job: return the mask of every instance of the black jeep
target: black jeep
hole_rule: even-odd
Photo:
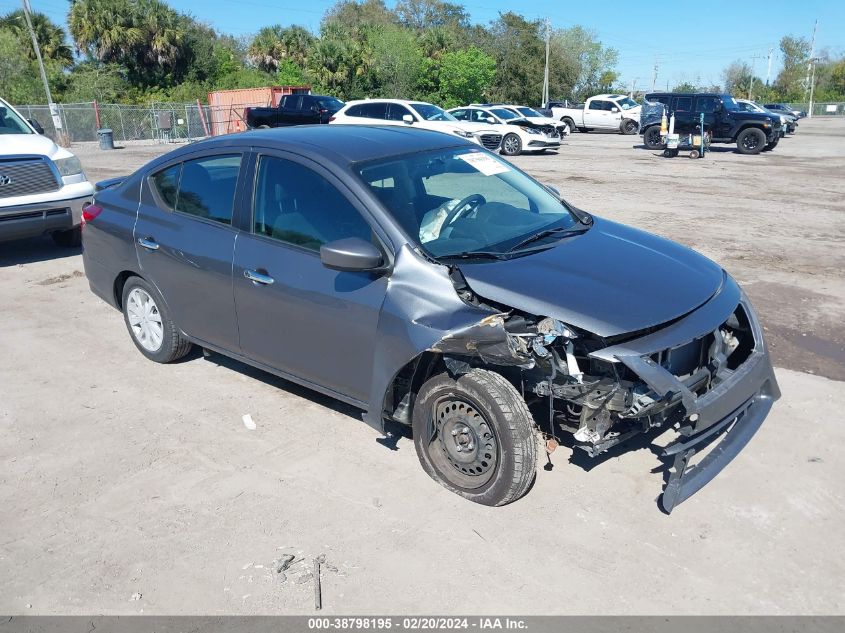
[[[675,115],[675,132],[683,134],[693,132],[700,120],[700,115],[704,113],[704,126],[712,135],[711,143],[736,143],[738,152],[745,154],[756,154],[774,149],[780,138],[781,118],[774,114],[770,114],[742,111],[734,98],[727,94],[709,93],[658,93],[646,94],[645,99],[647,103],[661,103],[665,106],[668,116]],[[649,149],[664,149],[664,143],[660,133],[660,121],[644,117],[640,124],[645,146]]]

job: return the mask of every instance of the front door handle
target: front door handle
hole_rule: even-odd
[[[147,249],[154,251],[159,249],[159,245],[151,238],[141,238],[137,241],[141,246]]]
[[[258,271],[246,269],[244,272],[244,277],[257,284],[269,285],[274,283],[274,279],[268,275],[260,273]]]

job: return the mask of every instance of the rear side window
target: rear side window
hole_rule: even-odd
[[[161,203],[169,210],[173,210],[176,204],[182,164],[180,163],[158,172],[152,176],[152,182]]]
[[[675,111],[680,112],[688,112],[692,111],[692,97],[678,97],[675,102]]]
[[[387,103],[363,103],[351,107],[346,111],[347,116],[381,119],[386,119],[387,115]]]

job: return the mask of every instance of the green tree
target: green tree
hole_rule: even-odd
[[[539,101],[542,91],[545,57],[545,45],[539,34],[540,22],[527,20],[522,16],[512,12],[502,13],[492,24],[487,34],[476,31],[476,37],[484,42],[482,49],[494,58],[496,63],[496,73],[494,82],[490,89],[491,100],[527,104]]]
[[[408,98],[414,96],[424,66],[422,54],[413,34],[408,30],[394,25],[386,25],[374,30],[369,38],[372,49],[372,66],[374,73],[375,87],[379,96],[394,98]]]
[[[306,66],[309,49],[314,45],[314,38],[307,30],[300,26],[295,26],[284,27],[279,24],[263,28],[258,32],[248,48],[248,59],[259,68],[268,72],[273,72],[278,70],[283,61],[290,61],[301,67]]]
[[[468,28],[469,18],[465,8],[461,5],[439,0],[399,0],[396,4],[394,10],[403,25],[417,31],[423,31],[434,28],[443,27],[462,29]]]
[[[34,64],[23,51],[18,36],[10,30],[0,27],[0,95],[13,104],[32,103],[45,103],[46,97],[41,82]]]
[[[557,30],[553,33],[550,60],[550,94],[567,97],[581,101],[595,94],[607,91],[617,82],[618,78],[615,68],[618,61],[618,54],[615,49],[602,46],[595,33],[580,26],[575,26],[570,28]]]
[[[448,52],[443,55],[439,70],[439,103],[445,108],[449,108],[476,102],[482,101],[487,94],[496,75],[496,60],[477,47],[471,47],[460,51]]]
[[[54,23],[44,13],[34,12],[31,16],[31,20],[41,52],[42,58],[56,61],[66,68],[73,63],[73,55],[70,47],[67,43],[65,30]],[[12,32],[19,40],[21,48],[25,51],[28,58],[34,61],[36,57],[24,16],[23,11],[19,9],[0,17],[0,29],[6,29]]]
[[[92,61],[86,61],[75,66],[68,76],[67,86],[62,96],[63,100],[69,102],[87,102],[96,100],[106,103],[125,100],[131,88],[121,67],[115,64],[102,64]]]
[[[807,66],[810,54],[810,43],[804,38],[798,38],[791,36],[784,36],[780,42],[780,48],[783,59],[783,67],[775,82],[775,87],[785,100],[800,100],[804,97]]]
[[[686,93],[695,92],[698,90],[697,86],[693,84],[688,81],[682,81],[682,82],[673,87],[672,90],[674,92]]]
[[[760,86],[759,80],[753,77],[753,72],[751,66],[747,63],[741,60],[737,60],[728,65],[724,70],[722,74],[723,83],[725,92],[739,98],[747,98],[752,79]]]

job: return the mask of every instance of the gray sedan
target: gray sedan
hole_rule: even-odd
[[[84,211],[84,266],[92,291],[123,313],[132,341],[141,353],[155,362],[174,362],[195,345],[230,356],[361,408],[364,421],[384,433],[386,420],[409,426],[422,467],[446,488],[480,504],[502,505],[522,497],[534,482],[540,447],[552,452],[561,441],[594,458],[635,436],[674,429],[679,437],[662,451],[668,474],[661,505],[667,512],[708,482],[742,449],[766,417],[779,392],[756,313],[735,281],[715,263],[680,245],[583,212],[506,161],[466,140],[416,129],[335,125],[257,131],[221,137],[183,147],[155,160],[127,178],[100,183],[94,204]],[[689,460],[709,444],[713,448],[693,466]]]

